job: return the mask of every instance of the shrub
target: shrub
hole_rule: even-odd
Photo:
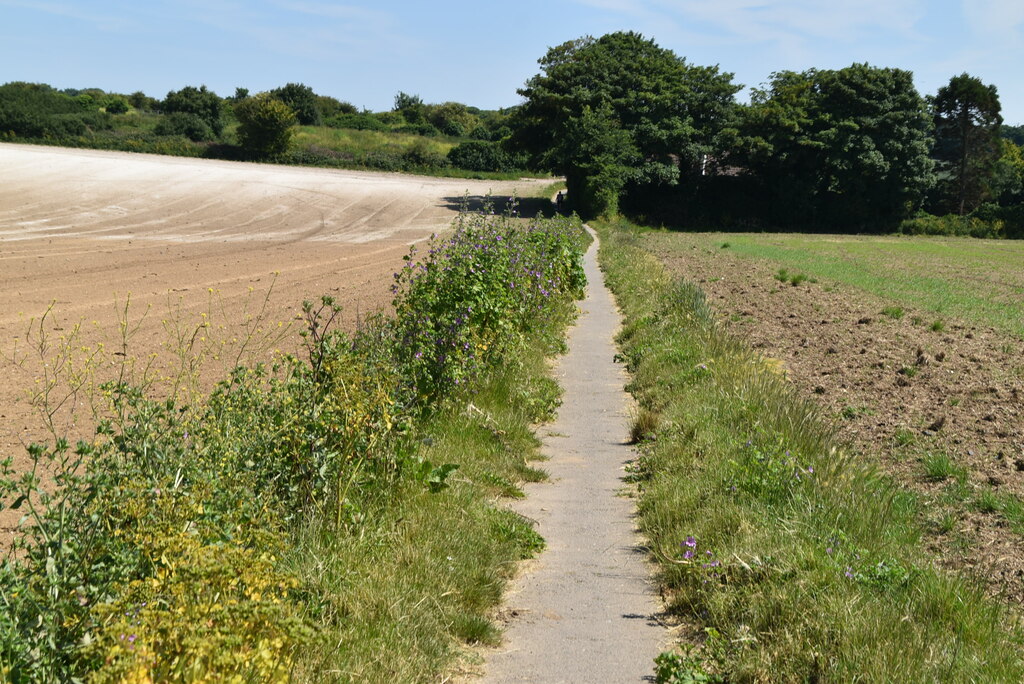
[[[223,130],[224,124],[222,116],[222,99],[214,93],[208,90],[205,85],[198,88],[188,86],[178,91],[170,91],[160,106],[160,111],[166,114],[175,113],[181,113],[194,114],[203,120],[216,136],[220,136]]]
[[[161,117],[154,129],[155,134],[165,136],[183,136],[195,142],[200,142],[213,140],[217,137],[214,132],[202,117],[194,113],[182,112],[175,112]]]
[[[238,102],[235,107],[235,114],[239,122],[238,134],[239,142],[245,151],[255,157],[260,158],[271,157],[285,153],[289,146],[296,118],[292,111],[286,104],[266,93],[261,94]]]
[[[513,169],[513,160],[497,143],[478,141],[471,141],[458,144],[448,152],[448,159],[452,166],[473,171],[507,171]]]
[[[420,123],[418,124],[408,124],[399,126],[394,129],[396,132],[429,137],[436,137],[442,134],[434,125],[427,123]]]
[[[129,112],[129,103],[125,97],[118,95],[110,95],[104,102],[103,106],[106,112],[113,114],[123,114]]]
[[[366,113],[359,114],[353,113],[338,114],[324,122],[327,126],[335,128],[359,130],[388,130],[389,128],[380,118],[372,114]]]
[[[424,140],[417,140],[414,144],[407,149],[402,155],[405,169],[428,168],[443,168],[448,166],[449,162],[447,157],[429,146]]]
[[[312,88],[303,84],[290,83],[285,86],[270,91],[270,95],[287,105],[293,112],[299,124],[306,125],[322,125],[322,118],[317,98]]]
[[[983,238],[999,238],[1004,237],[1004,223],[1000,220],[987,221],[973,216],[960,216],[951,214],[942,216],[924,214],[911,219],[906,219],[899,225],[898,233],[912,235],[956,236]]]
[[[112,125],[111,117],[107,113],[84,109],[76,99],[55,90],[48,85],[19,82],[13,82],[0,86],[0,130],[13,133],[17,136],[29,138],[47,138],[60,140],[101,130],[111,129]]]

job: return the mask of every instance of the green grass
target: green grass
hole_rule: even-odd
[[[453,405],[422,426],[421,457],[436,463],[453,463],[460,466],[449,478],[450,486],[438,495],[412,482],[363,511],[365,521],[358,534],[338,536],[330,528],[308,528],[286,562],[310,593],[321,598],[326,609],[314,618],[324,631],[299,654],[301,665],[297,681],[431,682],[455,663],[473,657],[465,645],[498,643],[500,631],[490,618],[516,561],[531,556],[544,545],[530,523],[494,501],[506,495],[522,496],[516,484],[543,476],[532,464],[538,459],[537,442],[529,426],[557,401],[558,391],[548,378],[544,359],[554,349],[537,345],[526,352],[519,362],[489,377],[472,400],[479,411],[467,411],[464,405]]]
[[[730,681],[1019,681],[1024,677],[1023,638],[1002,605],[986,599],[975,584],[936,569],[921,544],[921,503],[839,444],[828,420],[765,361],[721,329],[698,286],[673,280],[655,257],[643,249],[648,239],[626,225],[600,224],[602,264],[626,318],[619,340],[639,406],[660,415],[654,439],[643,442],[641,457],[631,477],[638,482],[640,524],[658,560],[671,609],[709,635],[697,653],[685,656],[687,676]],[[748,238],[730,236],[734,250]]]
[[[730,254],[765,261],[774,268],[791,271],[797,269],[813,278],[845,284],[892,301],[892,309],[907,307],[993,327],[1024,338],[1024,271],[1024,242],[962,238],[772,234],[749,234],[729,233]],[[652,233],[644,239],[659,250],[690,250],[692,246],[718,250],[725,233]]]
[[[339,129],[320,126],[297,126],[293,141],[298,146],[313,144],[321,145],[338,151],[363,152],[372,150],[401,153],[422,141],[427,149],[443,156],[458,143],[445,137],[430,138],[414,134],[386,131]]]
[[[957,464],[948,454],[942,453],[926,453],[922,458],[922,463],[925,475],[929,480],[936,481],[943,481],[951,478],[961,484],[965,484],[967,477],[967,469]]]

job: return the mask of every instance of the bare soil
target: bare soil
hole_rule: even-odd
[[[935,316],[907,308],[902,318],[894,319],[880,312],[892,303],[853,288],[824,282],[781,283],[774,278],[778,264],[737,257],[725,249],[667,247],[671,238],[654,238],[647,244],[674,273],[700,283],[713,307],[732,332],[744,337],[767,357],[779,359],[798,391],[834,418],[841,437],[892,476],[898,485],[920,493],[926,522],[926,544],[940,564],[976,575],[990,592],[1019,607],[1024,604],[1024,544],[1009,520],[999,512],[981,512],[976,498],[987,491],[1000,496],[1024,497],[1024,346],[1020,340],[992,329],[947,319],[945,330],[933,331],[928,324]],[[938,480],[927,477],[922,459],[929,454],[945,454],[967,471],[966,486],[957,491],[952,478]]]
[[[360,316],[389,306],[392,277],[411,245],[447,228],[465,196],[478,203],[488,194],[530,196],[547,181],[494,182],[249,164],[109,152],[0,144],[0,455],[25,464],[24,445],[46,437],[37,414],[25,397],[39,375],[39,364],[11,362],[24,345],[27,326],[54,305],[47,329],[56,339],[82,324],[78,343],[118,345],[118,311],[130,295],[131,353],[138,358],[167,351],[169,315],[193,325],[207,312],[221,338],[237,339],[244,314],[262,310],[267,324],[294,322],[303,300],[330,293],[344,308],[340,324],[351,330]],[[208,385],[222,377],[231,354],[202,371]],[[0,518],[0,526],[11,526],[9,518]],[[298,347],[297,334],[286,343]]]

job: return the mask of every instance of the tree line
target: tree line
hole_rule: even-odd
[[[524,158],[501,147],[498,141],[509,136],[509,111],[481,109],[456,102],[426,103],[417,95],[398,92],[391,110],[380,112],[359,109],[350,103],[317,93],[304,83],[290,83],[266,92],[251,94],[247,88],[237,88],[232,96],[222,97],[205,86],[188,86],[168,92],[163,99],[152,98],[140,91],[129,94],[107,93],[99,89],[56,89],[46,84],[12,82],[0,86],[0,134],[2,138],[70,144],[88,143],[122,149],[126,137],[156,144],[139,150],[176,154],[197,154],[210,157],[268,159],[299,164],[309,160],[308,150],[294,150],[290,144],[297,125],[374,131],[459,141],[446,157],[428,153],[417,147],[400,159],[383,151],[366,160],[388,170],[446,165],[470,171],[506,172],[523,168]]]
[[[836,70],[783,71],[772,74],[767,84],[752,90],[749,105],[735,99],[742,87],[718,67],[696,66],[635,32],[617,32],[597,38],[585,37],[552,48],[539,61],[541,70],[519,91],[525,101],[512,117],[511,148],[527,152],[532,166],[565,175],[573,206],[585,216],[626,211],[657,222],[759,228],[887,231],[900,226],[930,231],[929,215],[950,215],[957,220],[935,223],[955,233],[958,226],[981,226],[982,232],[1021,232],[1024,170],[1020,127],[1006,127],[1004,138],[998,90],[967,74],[955,76],[932,97],[919,94],[910,71],[859,64]]]
[[[620,213],[660,224],[731,228],[933,232],[1024,236],[1024,126],[1004,126],[997,89],[966,73],[955,76],[934,95],[921,96],[908,70],[855,63],[847,68],[776,72],[742,104],[735,98],[743,88],[717,66],[698,66],[634,32],[615,32],[598,38],[583,37],[552,48],[539,60],[540,71],[518,91],[524,102],[507,110],[487,111],[456,102],[427,104],[417,95],[398,91],[391,111],[371,112],[294,82],[253,96],[245,87],[224,98],[203,86],[170,91],[161,101],[139,92],[123,95],[95,89],[59,91],[44,84],[12,83],[0,86],[0,137],[75,142],[93,138],[122,150],[117,126],[130,112],[151,115],[157,122],[147,131],[159,141],[140,151],[334,165],[347,162],[329,149],[290,149],[296,124],[411,134],[421,138],[447,136],[449,151],[439,154],[421,142],[397,155],[384,149],[369,152],[355,163],[388,170],[419,170],[451,166],[473,172],[531,170],[565,175],[571,206],[585,216]]]

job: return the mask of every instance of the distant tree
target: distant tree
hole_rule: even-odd
[[[22,137],[60,139],[87,134],[91,131],[112,128],[112,121],[109,115],[94,109],[84,109],[77,98],[58,91],[48,85],[20,82],[12,82],[0,86],[0,132],[10,132]]]
[[[256,96],[244,99],[236,104],[234,110],[239,123],[238,136],[241,146],[251,155],[258,158],[272,157],[286,152],[290,143],[293,127],[297,122],[297,118],[292,110],[283,102],[269,93],[261,93]]]
[[[153,98],[147,97],[143,91],[136,91],[128,96],[128,101],[132,107],[138,110],[142,110],[146,111],[154,109],[158,102]]]
[[[992,199],[1004,205],[1019,204],[1024,201],[1024,149],[1010,140],[1004,138],[1001,142],[1001,156],[994,166],[991,185],[992,193]]]
[[[856,64],[843,69],[775,73],[767,88],[753,90],[750,106],[742,111],[738,136],[729,162],[753,176],[766,191],[771,221],[782,225],[823,224],[872,229],[897,222],[917,211],[934,180],[933,166],[929,156],[931,124],[924,99],[915,91],[911,71]]]
[[[232,99],[238,101],[246,99],[250,94],[249,88],[236,87],[235,92]]]
[[[463,137],[476,128],[479,122],[478,117],[471,113],[466,105],[455,102],[446,102],[440,105],[428,106],[426,119],[443,134],[456,137]]]
[[[677,184],[681,176],[698,172],[702,157],[711,150],[711,139],[734,105],[733,98],[739,87],[731,83],[732,74],[720,73],[717,67],[697,67],[636,33],[617,32],[596,39],[586,36],[551,49],[539,60],[542,72],[529,80],[519,92],[526,100],[511,117],[512,134],[507,143],[510,149],[526,151],[533,167],[566,175],[570,199],[583,214],[599,213],[615,206],[619,195],[628,187]]]
[[[178,91],[170,91],[160,105],[160,111],[166,114],[179,112],[195,115],[205,122],[215,136],[220,136],[223,131],[224,125],[222,114],[222,99],[204,85],[199,88],[188,86]]]
[[[394,105],[392,111],[396,112],[402,115],[406,122],[412,124],[419,124],[425,122],[425,106],[421,98],[417,95],[411,95],[400,91],[394,98]]]
[[[348,102],[340,101],[335,98],[328,96],[318,95],[316,98],[316,103],[323,119],[326,120],[341,115],[352,115],[358,113],[358,108]]]
[[[285,86],[270,91],[270,95],[280,100],[293,111],[299,124],[306,125],[322,125],[322,116],[318,104],[317,97],[312,88],[300,83],[289,83]]]
[[[991,183],[996,164],[1002,153],[1002,148],[999,142],[1002,119],[998,93],[995,85],[986,85],[979,79],[965,73],[951,78],[949,84],[940,88],[931,105],[935,119],[935,155],[948,180],[943,186],[943,195],[949,209],[961,215],[968,213],[992,195]]]
[[[1003,137],[1011,141],[1018,146],[1024,146],[1024,125],[1012,126],[1003,124],[1000,129],[1000,132]]]
[[[108,95],[103,102],[103,107],[105,111],[111,114],[123,114],[129,111],[129,102],[124,96],[118,95]]]

